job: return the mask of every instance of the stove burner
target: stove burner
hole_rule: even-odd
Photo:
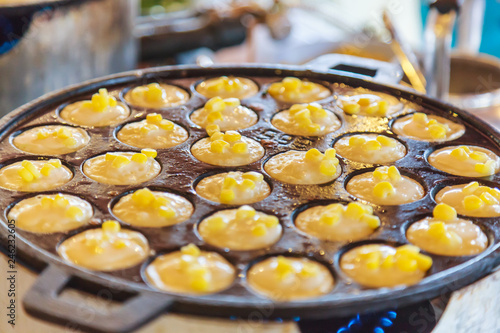
[[[353,317],[343,318],[335,318],[319,320],[301,320],[297,323],[302,333],[430,333],[437,324],[436,314],[430,301],[425,302],[395,310],[384,311],[376,313],[371,313],[359,314]]]

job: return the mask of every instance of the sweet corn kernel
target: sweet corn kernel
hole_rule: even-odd
[[[224,134],[220,132],[214,132],[210,138],[211,143],[212,142],[218,140],[220,140],[224,141]]]
[[[380,150],[382,146],[381,143],[375,140],[368,140],[363,146],[364,149],[371,151]]]
[[[459,146],[459,148],[463,149],[466,153],[470,154],[472,152],[470,148],[468,146],[462,145],[463,146]]]
[[[279,220],[276,216],[270,215],[266,215],[259,218],[259,221],[265,224],[267,228],[273,228],[279,225]]]
[[[256,188],[255,182],[249,179],[244,179],[240,185],[243,190],[252,190]]]
[[[214,153],[224,153],[226,149],[228,149],[230,145],[230,144],[222,140],[216,140],[212,142],[211,141],[210,151]]]
[[[287,77],[282,80],[282,83],[286,90],[296,90],[300,87],[302,82],[299,78],[293,77]]]
[[[255,182],[260,182],[264,180],[264,176],[258,172],[250,171],[251,172],[247,172],[242,175],[242,178],[247,179],[249,179]]]
[[[236,180],[233,178],[229,176],[226,176],[223,181],[222,188],[225,189],[229,189],[234,188],[238,184]]]
[[[251,231],[253,236],[259,237],[264,236],[268,233],[266,225],[263,223],[259,223],[254,226],[253,226]]]
[[[435,238],[440,239],[446,232],[446,227],[444,223],[445,222],[438,221],[436,222],[431,222],[429,225],[428,234]]]
[[[170,207],[166,206],[161,206],[163,207],[159,207],[158,211],[158,215],[164,218],[168,218],[166,219],[172,218],[176,216],[176,213],[174,209]]]
[[[376,138],[376,139],[382,146],[391,147],[396,147],[397,144],[395,140],[388,137],[382,135],[378,135]]]
[[[334,176],[337,172],[338,163],[338,159],[334,158],[336,159],[324,159],[320,164],[320,171],[323,175],[330,176]]]
[[[429,270],[433,263],[432,258],[426,255],[420,254],[416,257],[418,267],[421,271],[425,271]]]
[[[359,104],[349,103],[347,103],[343,105],[343,110],[347,113],[353,115],[351,114],[356,114],[360,112],[361,109]]]
[[[220,197],[220,201],[223,203],[231,203],[235,198],[235,194],[233,190],[229,189],[223,189],[221,192]]]
[[[276,271],[281,279],[283,279],[292,274],[295,272],[294,268],[291,261],[285,257],[281,256],[278,256],[277,259]]]
[[[493,160],[489,160],[484,163],[480,163],[475,165],[474,168],[476,172],[486,175],[491,175],[495,173],[495,163]]]
[[[480,194],[480,199],[488,205],[495,205],[499,203],[499,201],[492,195],[488,192],[484,192]]]
[[[361,146],[365,144],[366,140],[362,137],[357,135],[354,135],[350,137],[349,141],[349,145],[352,146]]]
[[[50,135],[51,134],[47,131],[43,129],[39,129],[41,130],[38,130],[36,136],[37,134],[37,139],[44,139],[49,137]]]
[[[158,130],[158,126],[151,124],[142,124],[140,127],[140,132],[143,134],[147,134],[151,131]]]
[[[456,210],[452,207],[446,204],[442,203],[440,203],[434,208],[433,213],[434,218],[435,218],[442,221],[451,221],[457,219],[457,214]]]
[[[339,213],[326,212],[322,214],[321,214],[319,222],[322,223],[322,224],[332,226],[340,222],[341,217]]]
[[[393,186],[390,182],[384,181],[375,185],[373,189],[373,192],[376,197],[382,198],[384,199],[391,195],[395,195],[395,190]]]
[[[201,252],[200,250],[195,244],[191,243],[187,245],[182,247],[181,248],[180,250],[182,254],[189,255],[197,257],[201,254]]]
[[[381,268],[387,269],[393,267],[394,263],[395,260],[394,255],[389,254],[383,259],[380,265]]]
[[[473,159],[482,163],[486,162],[488,159],[488,155],[482,152],[477,151],[473,151],[473,152],[469,154],[469,158],[470,157]]]
[[[102,223],[101,227],[103,231],[108,232],[113,232],[115,233],[120,231],[121,230],[121,226],[120,225],[117,221],[110,220]]]
[[[69,138],[71,137],[71,133],[68,128],[62,127],[57,131],[57,137],[63,139]]]
[[[317,124],[310,124],[306,126],[306,129],[311,133],[316,133],[320,131],[321,131],[321,125]]]
[[[217,112],[221,112],[225,109],[226,105],[225,101],[220,97],[217,96],[217,97],[212,98],[206,102],[205,106],[204,108],[210,111]]]
[[[164,130],[169,131],[173,130],[175,128],[175,124],[173,122],[166,119],[164,119],[160,122],[159,127]]]
[[[77,219],[81,217],[83,217],[84,213],[83,212],[79,207],[75,206],[71,206],[66,210],[65,215],[65,216],[70,218],[73,219]]]
[[[237,107],[241,105],[240,100],[237,98],[226,98],[228,99],[224,99],[225,105],[231,107]]]
[[[53,203],[54,199],[49,197],[43,196],[41,199],[41,203],[42,207],[51,207]]]
[[[426,114],[418,112],[413,114],[412,119],[413,121],[425,124],[429,123],[428,122],[428,118]]]
[[[432,138],[437,139],[442,139],[446,137],[447,129],[448,128],[444,125],[440,124],[433,124],[428,127],[429,131],[429,135],[430,134]]]
[[[365,258],[365,263],[368,269],[374,269],[372,270],[379,268],[381,263],[381,253],[377,251],[369,253],[368,253]]]
[[[228,226],[222,217],[209,217],[211,218],[207,219],[205,223],[207,224],[207,226],[211,232],[219,232],[223,230]]]
[[[157,83],[151,83],[146,86],[146,90],[144,91],[144,95],[145,97],[148,101],[157,102],[163,101],[165,92],[163,88]]]
[[[346,209],[345,211],[345,215],[350,218],[355,219],[360,219],[364,214],[365,216],[365,211],[363,207],[358,203],[352,202],[348,204]]]
[[[141,150],[141,153],[146,155],[148,157],[152,158],[156,158],[157,156],[157,151],[154,149],[146,148]]]
[[[439,124],[437,120],[435,119],[430,119],[427,124],[427,126],[429,126]]]
[[[241,134],[235,131],[226,131],[224,135],[224,141],[229,142],[229,143],[236,142],[241,140]]]
[[[478,196],[474,195],[467,195],[463,200],[463,204],[465,209],[468,210],[475,210],[481,208],[484,204],[484,203]]]
[[[381,100],[380,102],[379,100],[377,107],[378,105],[378,113],[382,115],[385,115],[389,109],[389,103],[385,100]]]
[[[154,196],[153,192],[146,188],[142,189],[140,189],[134,192],[131,197],[134,202],[139,205],[143,206],[147,206],[151,204],[155,199],[155,194]]]
[[[402,271],[407,272],[415,272],[418,268],[418,264],[416,259],[414,258],[403,257],[402,259],[401,257],[396,260],[396,264],[398,268]]]
[[[75,147],[77,144],[78,143],[76,139],[71,137],[69,138],[64,139],[63,144],[64,146],[69,147]]]
[[[110,153],[106,153],[105,157],[105,161],[109,161],[110,162],[114,160],[117,155],[115,154]]]
[[[402,177],[398,169],[394,166],[390,166],[387,171],[387,173],[390,179],[395,182],[399,181],[403,178]]]
[[[152,207],[156,209],[158,209],[163,206],[168,206],[170,203],[170,199],[167,198],[162,196],[158,196],[157,198],[156,196],[152,202]]]
[[[22,169],[18,169],[17,174],[26,182],[32,182],[34,179],[34,177],[32,173],[28,170],[25,168],[20,168]]]
[[[317,276],[319,273],[319,267],[314,263],[304,262],[306,263],[303,263],[302,267],[299,273],[300,276],[305,278]]]
[[[222,113],[218,111],[211,111],[207,116],[207,122],[211,124],[219,120],[223,120],[224,119]]]
[[[358,99],[357,104],[361,105],[362,106],[366,106],[370,105],[372,101],[371,100],[371,99],[367,97],[363,97]]]
[[[113,247],[117,248],[118,249],[122,249],[126,247],[127,245],[127,243],[122,239],[118,239],[113,242]]]
[[[239,207],[236,212],[236,217],[239,219],[247,219],[255,217],[256,213],[255,209],[250,206],[246,205]]]
[[[152,114],[148,114],[146,117],[147,122],[153,124],[159,124],[162,120],[163,119],[161,115],[156,113],[150,113]]]
[[[201,292],[208,291],[210,286],[209,280],[205,277],[195,277],[197,278],[193,278],[190,284],[190,285],[193,290]]]
[[[236,142],[232,147],[232,151],[235,153],[240,154],[244,154],[248,153],[248,144],[245,142]]]
[[[370,115],[373,115],[380,112],[379,107],[376,103],[375,105],[370,105],[366,107],[365,112]]]
[[[389,178],[388,173],[388,167],[377,167],[373,172],[373,177],[380,180],[384,180]]]
[[[329,148],[325,151],[324,155],[326,159],[336,159],[336,150],[333,148]]]
[[[54,204],[59,207],[67,207],[69,204],[69,200],[64,197],[63,195],[59,194],[57,194],[54,199]]]
[[[51,159],[46,162],[52,165],[56,168],[61,168],[62,166],[62,164],[60,160],[58,159]]]
[[[40,173],[44,176],[49,176],[52,170],[56,168],[52,165],[48,163],[45,163],[42,167],[40,171]]]
[[[40,172],[31,161],[25,160],[23,161],[22,161],[21,165],[31,173],[35,179],[39,179],[42,176]]]
[[[318,161],[322,159],[323,159],[324,156],[318,149],[314,148],[309,150],[308,150],[305,155],[305,159],[312,161]]]
[[[121,155],[116,155],[112,162],[112,167],[116,168],[120,168],[130,163],[130,159],[125,156]]]
[[[370,228],[375,229],[379,227],[380,225],[380,221],[379,217],[369,214],[365,214],[361,217],[361,221],[367,224]]]
[[[460,161],[466,161],[468,158],[469,157],[467,153],[464,149],[460,148],[456,148],[451,151],[450,155]]]
[[[479,187],[479,183],[477,182],[472,182],[468,184],[463,188],[463,193],[466,194],[473,194]]]
[[[211,136],[215,133],[218,132],[220,132],[220,127],[218,125],[214,124],[211,124],[207,126],[206,129],[208,135]]]
[[[148,161],[148,157],[144,154],[140,153],[136,153],[131,157],[131,161],[138,163],[144,164],[145,163]]]
[[[451,231],[446,232],[440,240],[440,242],[447,244],[451,246],[461,246],[462,242],[463,242],[461,237],[453,231],[449,230]]]

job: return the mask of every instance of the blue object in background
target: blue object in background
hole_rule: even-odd
[[[500,0],[486,0],[486,5],[484,17],[484,23],[482,31],[482,38],[479,53],[486,53],[500,58]],[[429,5],[430,1],[423,0],[421,3],[421,12],[423,24],[425,27],[425,23],[429,9]],[[457,42],[457,30],[455,26],[453,37],[453,41],[452,45],[455,46]]]

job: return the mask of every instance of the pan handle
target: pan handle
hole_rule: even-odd
[[[305,66],[309,69],[317,71],[330,72],[342,75],[346,75],[346,71],[350,77],[351,76],[363,79],[369,79],[380,83],[389,84],[397,84],[401,81],[403,74],[401,67],[397,64],[349,55],[339,54],[325,54],[305,64]]]
[[[151,320],[170,307],[174,300],[166,295],[150,292],[144,292],[136,293],[114,309],[92,306],[91,302],[84,302],[80,299],[74,302],[65,299],[61,299],[59,295],[72,278],[72,275],[52,263],[42,272],[24,298],[23,304],[27,312],[34,316],[62,324],[71,329],[84,329],[92,332],[113,333],[129,332]],[[100,289],[108,291],[110,289]]]

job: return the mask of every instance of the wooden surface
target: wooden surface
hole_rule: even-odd
[[[493,333],[500,333],[500,269],[495,273],[476,283],[453,294],[449,303],[442,317],[433,333],[472,333],[476,332]],[[265,323],[253,320],[238,320],[234,321],[173,314],[166,314],[139,330],[135,333],[200,333],[299,333],[295,323]],[[5,316],[8,299],[6,295],[7,286],[5,277],[1,277],[2,285],[1,292],[5,293],[0,298],[0,306],[2,310],[2,316],[0,322],[0,333],[62,333],[79,332],[71,327],[63,327],[44,322],[26,314],[22,308],[21,303],[23,297],[36,278],[36,274],[29,270],[17,265],[16,326],[12,327],[8,324]],[[103,311],[113,305],[94,297],[71,290],[63,293],[61,297],[88,303]],[[7,266],[7,259],[2,253],[0,263],[0,269],[6,276]],[[416,333],[419,328],[416,322]]]

